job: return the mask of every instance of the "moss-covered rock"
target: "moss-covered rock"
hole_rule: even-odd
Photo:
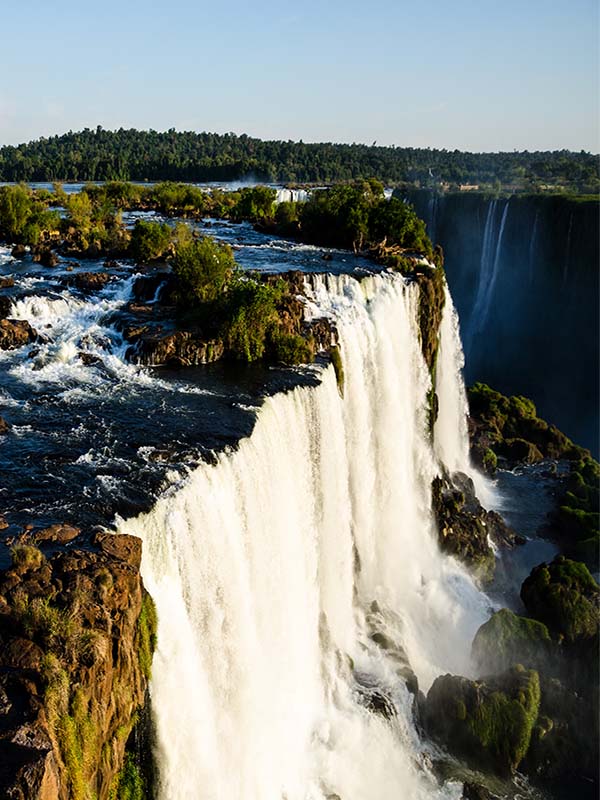
[[[439,344],[439,333],[445,301],[445,276],[442,268],[428,268],[422,267],[416,275],[419,288],[419,325],[421,345],[424,358],[432,374],[437,360]]]
[[[107,800],[115,776],[122,767],[126,743],[140,710],[144,707],[156,628],[153,604],[143,587],[140,575],[141,541],[132,537],[98,533],[86,542],[86,550],[73,546],[56,550],[58,538],[41,536],[42,546],[50,545],[55,552],[49,557],[27,542],[35,540],[35,531],[13,548],[13,565],[0,574],[0,763],[0,796],[5,797],[45,797],[55,800]]]
[[[471,445],[474,459],[478,464],[491,466],[490,450],[497,456],[501,456],[513,463],[533,463],[544,458],[559,459],[578,459],[590,454],[583,449],[577,446],[554,426],[539,418],[534,403],[527,398],[520,396],[507,397],[483,383],[475,383],[468,391],[470,414],[470,427]]]
[[[532,731],[537,720],[540,702],[540,688],[538,672],[516,666],[500,675],[475,681],[457,676],[447,675],[437,678],[428,693],[423,712],[423,722],[428,733],[455,755],[464,759],[475,768],[492,769],[499,774],[509,774],[517,768],[525,756],[529,747]]]
[[[600,590],[596,582],[585,565],[568,559],[559,555],[551,564],[542,564],[534,568],[529,576],[524,582],[521,589],[521,598],[529,614],[546,625],[553,632],[570,643],[597,638],[600,621],[600,611],[598,605]]]
[[[472,655],[480,673],[489,674],[502,671],[517,663],[540,671],[546,666],[552,650],[552,641],[546,626],[538,621],[519,616],[507,609],[502,609],[492,615],[490,619],[480,627],[475,636],[472,647]]]

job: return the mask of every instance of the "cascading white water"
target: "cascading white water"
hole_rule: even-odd
[[[478,498],[485,508],[494,508],[498,502],[492,483],[488,480],[472,466],[469,453],[469,438],[467,422],[468,404],[462,373],[465,361],[460,338],[459,319],[447,286],[445,290],[445,302],[440,331],[440,347],[436,371],[435,388],[438,396],[439,410],[434,426],[434,448],[437,458],[451,473],[459,471],[468,475],[473,480]]]
[[[276,190],[276,198],[275,202],[278,204],[284,202],[307,202],[309,195],[309,191],[302,189],[296,189],[280,188]]]
[[[309,313],[334,316],[339,331],[345,375],[344,399],[339,394],[331,366],[317,388],[298,388],[265,400],[252,435],[169,490],[150,513],[119,524],[119,531],[141,535],[144,545],[142,574],[158,608],[159,626],[151,693],[157,733],[161,799],[191,798],[277,800],[459,797],[458,783],[439,787],[427,768],[426,747],[419,739],[412,718],[411,697],[397,671],[408,660],[424,690],[444,670],[470,675],[469,644],[486,615],[488,604],[459,565],[438,551],[430,508],[430,485],[438,467],[427,433],[425,399],[431,381],[418,344],[417,289],[395,274],[356,280],[346,276],[312,277]],[[389,721],[364,706],[372,686],[393,701],[395,713]],[[394,650],[372,640],[376,632],[398,645]]]

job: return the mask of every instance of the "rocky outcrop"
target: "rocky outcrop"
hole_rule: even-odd
[[[23,320],[0,319],[0,349],[5,350],[18,348],[36,340],[37,336],[36,332],[27,321]]]
[[[133,362],[150,366],[186,367],[209,363],[219,360],[240,358],[239,342],[231,334],[231,322],[222,298],[199,309],[171,306],[176,288],[173,274],[161,272],[137,278],[133,288],[134,302],[128,304],[124,314],[116,323],[132,346],[127,350],[126,357]],[[289,272],[282,275],[251,275],[249,279],[273,287],[278,297],[276,306],[265,337],[263,359],[269,362],[291,364],[312,362],[317,353],[328,353],[336,343],[336,330],[328,319],[304,320],[305,307],[301,298],[304,292],[304,275],[299,272]]]
[[[135,363],[151,366],[164,365],[180,367],[186,367],[209,363],[219,360],[223,357],[225,350],[223,340],[204,339],[201,332],[179,330],[174,332],[164,333],[142,333],[138,335],[138,331],[130,330],[129,335],[137,339],[136,344],[127,350],[126,358]]]
[[[477,769],[490,769],[503,776],[515,771],[527,753],[540,705],[540,686],[538,672],[517,666],[499,675],[475,680],[449,675],[441,676],[434,681],[422,709],[422,720],[427,732],[451,752]]]
[[[78,272],[73,278],[69,279],[69,283],[81,291],[88,292],[96,291],[103,288],[111,279],[111,275],[106,272]]]
[[[432,485],[432,507],[437,523],[440,546],[443,552],[454,556],[469,566],[481,580],[491,580],[495,569],[495,556],[489,540],[497,544],[510,547],[524,543],[525,540],[509,528],[497,512],[485,510],[478,501],[472,480],[462,473],[454,473],[451,477],[447,474],[434,478]]]
[[[78,530],[68,525],[58,525],[21,538],[12,550],[12,566],[0,575],[0,796],[24,800],[86,800],[91,797],[108,800],[123,763],[126,743],[138,711],[144,706],[154,644],[156,623],[153,605],[142,584],[139,573],[141,542],[134,537],[97,533],[85,549],[60,546],[77,536]]]

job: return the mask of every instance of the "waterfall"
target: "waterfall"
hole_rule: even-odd
[[[302,189],[298,189],[278,188],[276,191],[276,197],[275,202],[278,204],[284,202],[307,202],[309,195],[309,191]]]
[[[429,440],[425,398],[431,383],[417,337],[418,288],[396,275],[377,275],[359,282],[347,276],[311,277],[307,313],[333,316],[339,333],[345,377],[342,399],[331,366],[324,370],[318,388],[299,387],[265,400],[251,435],[171,487],[149,513],[119,524],[119,530],[143,537],[142,575],[157,605],[159,625],[150,696],[156,728],[160,799],[164,800],[203,799],[286,800],[458,798],[461,784],[449,782],[440,787],[428,768],[428,745],[420,740],[412,717],[412,699],[401,676],[409,663],[425,692],[437,674],[447,671],[470,675],[470,640],[487,614],[487,602],[457,562],[440,554],[430,508],[430,486],[439,466]],[[368,709],[368,697],[381,692],[394,711],[389,719]],[[441,355],[444,375],[456,375],[456,355],[450,344]],[[457,464],[465,457],[456,455],[446,431],[437,453]],[[455,325],[451,312],[444,325]]]
[[[445,302],[440,331],[440,349],[437,363],[435,387],[438,396],[439,410],[434,427],[434,451],[440,462],[444,464],[451,473],[458,471],[465,473],[473,480],[479,500],[488,509],[497,506],[497,499],[491,482],[475,469],[471,462],[469,452],[469,438],[467,422],[468,404],[462,373],[465,361],[460,336],[459,319],[447,286],[445,292]]]
[[[483,331],[490,311],[495,285],[497,281],[502,243],[509,205],[509,199],[505,202],[497,235],[495,236],[495,227],[494,223],[497,200],[493,200],[490,204],[485,226],[477,295],[475,301],[470,321],[471,334],[470,343],[473,347],[473,338]]]
[[[540,209],[538,208],[535,213],[534,222],[529,247],[529,279],[530,285],[534,280],[534,264],[535,250],[537,242],[539,218]]]

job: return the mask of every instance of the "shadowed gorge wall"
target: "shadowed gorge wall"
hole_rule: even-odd
[[[401,194],[414,204],[417,214],[426,220],[429,236],[444,247],[448,281],[459,313],[466,360],[466,382],[484,381],[509,394],[523,394],[535,400],[540,413],[579,443],[598,453],[598,315],[599,203],[596,199],[554,196],[517,196],[495,198],[488,195],[451,193],[442,195],[426,190],[412,190]]]

